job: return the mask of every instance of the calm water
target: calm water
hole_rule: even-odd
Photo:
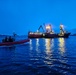
[[[19,45],[8,47],[0,47],[0,75],[76,75],[76,36],[72,36],[68,38],[63,38],[47,39],[30,39],[30,43]],[[17,37],[16,39],[18,39]]]

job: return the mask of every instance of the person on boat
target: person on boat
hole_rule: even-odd
[[[4,42],[8,42],[8,37],[6,36],[4,40]]]
[[[15,40],[10,36],[9,35],[8,42],[13,42]]]
[[[2,42],[4,42],[4,39],[2,39]]]
[[[1,41],[4,42],[8,42],[8,40],[7,36]]]

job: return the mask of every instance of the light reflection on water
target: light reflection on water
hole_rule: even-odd
[[[45,49],[46,55],[44,62],[45,64],[49,66],[49,64],[51,68],[52,61],[50,61],[50,58],[54,58],[52,56],[52,45],[53,47],[52,42],[53,44],[52,39],[45,39],[45,45],[46,49],[45,47],[46,51]],[[49,61],[46,61],[47,60]]]
[[[31,51],[33,47],[32,44],[32,40],[30,38],[30,49]]]
[[[0,47],[0,75],[2,74],[4,75],[8,74],[9,75],[16,75],[14,74],[18,75],[16,74],[25,75],[50,75],[48,74],[53,75],[75,75],[76,73],[76,53],[75,49],[76,45],[75,42],[76,42],[75,38],[69,37],[71,38],[64,39],[66,38],[58,38],[52,39],[48,38],[44,39],[45,38],[41,39],[30,39],[30,43],[28,44],[17,46],[16,46],[13,48],[4,47]]]
[[[39,39],[37,37],[36,42],[36,51],[40,50],[39,49]]]
[[[51,39],[45,39],[45,40],[46,52],[47,53],[51,51],[50,48],[51,50]]]
[[[59,49],[62,56],[65,52],[65,42],[64,38],[60,38],[58,39],[59,41]]]

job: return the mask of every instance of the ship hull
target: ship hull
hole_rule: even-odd
[[[29,35],[28,38],[43,38],[43,36],[39,35]]]
[[[68,38],[71,33],[64,33],[64,35],[59,35],[58,33],[58,37],[61,37]]]
[[[55,34],[45,33],[44,39],[45,38],[57,38],[57,34]]]
[[[43,34],[34,34],[36,33],[30,34],[29,32],[28,37],[29,38],[43,38]]]
[[[56,34],[44,33],[40,35],[41,34],[33,34],[35,33],[31,34],[29,32],[28,37],[29,38],[60,38],[58,37],[68,38],[70,34],[71,33],[64,33],[64,35],[58,34]]]

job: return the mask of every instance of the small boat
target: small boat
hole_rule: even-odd
[[[0,43],[0,46],[6,46],[13,45],[26,43],[30,41],[29,39],[24,39],[26,40],[22,40],[11,42],[4,42]]]

